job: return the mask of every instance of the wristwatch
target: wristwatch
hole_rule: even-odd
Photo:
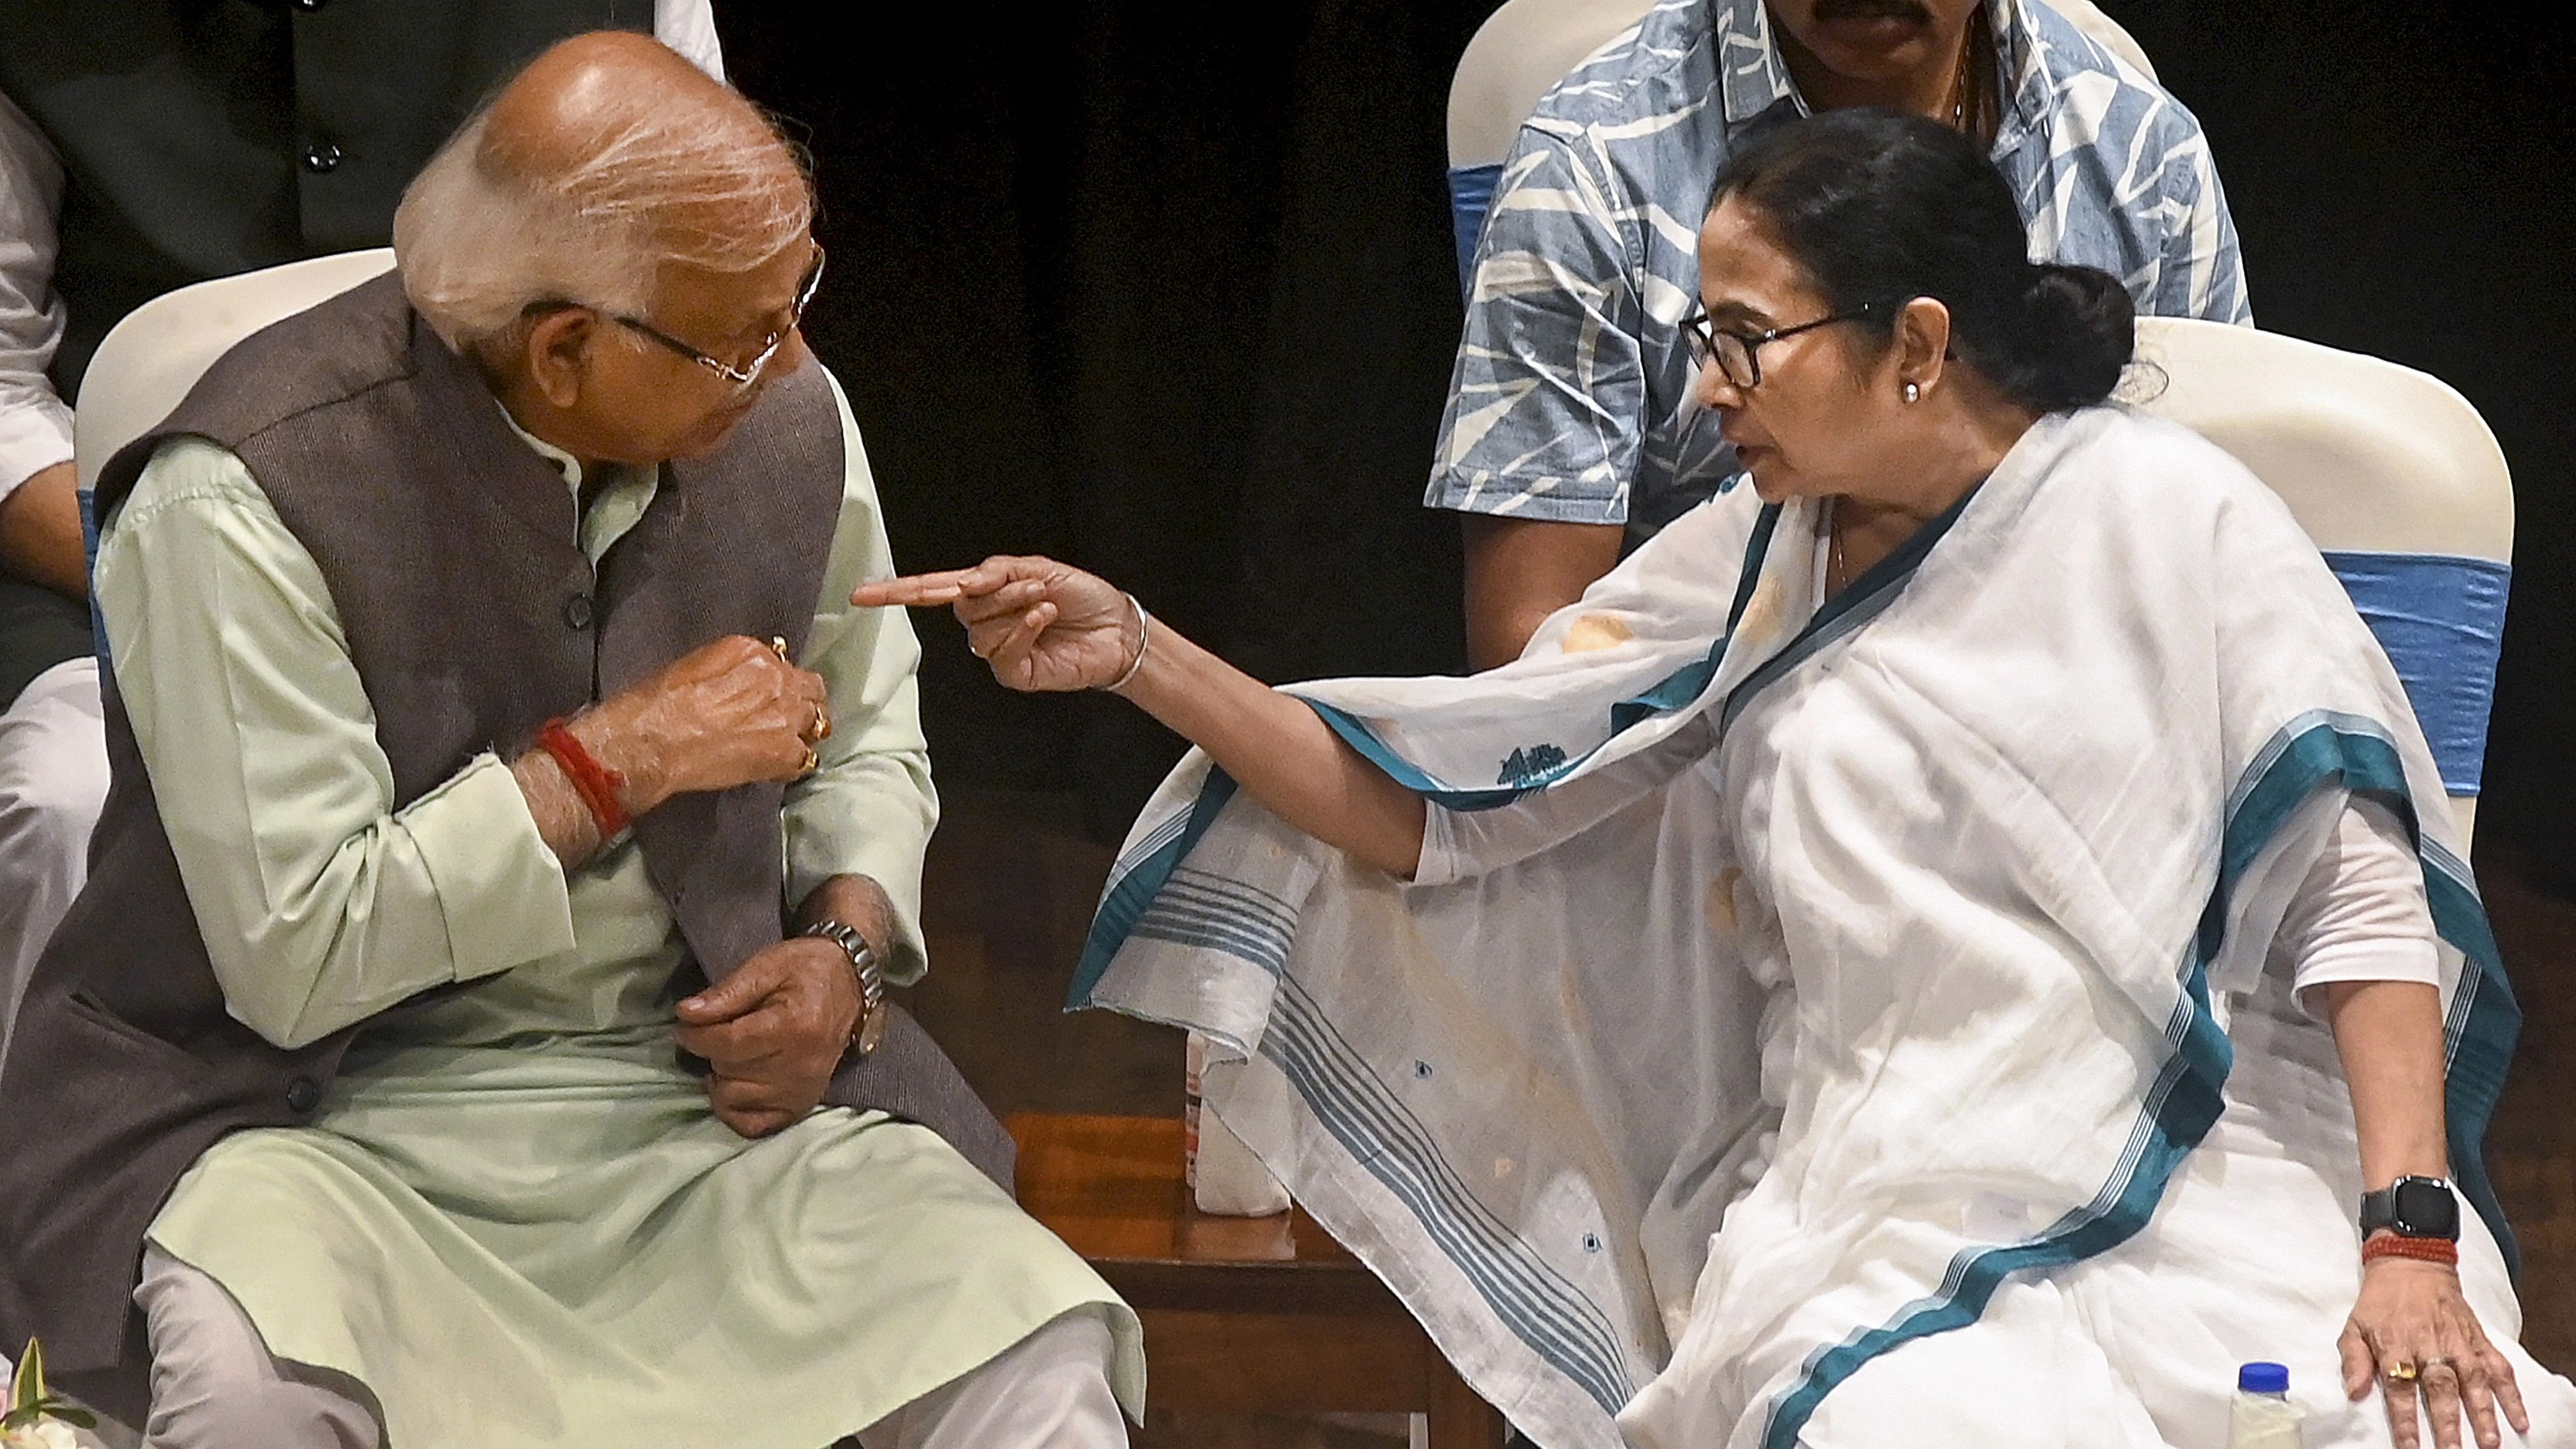
[[[2458,1241],[2460,1218],[2458,1200],[2452,1184],[2438,1177],[2403,1176],[2389,1187],[2362,1196],[2359,1225],[2364,1238],[2383,1230],[2408,1238]]]
[[[882,1041],[889,1011],[882,972],[874,952],[854,926],[827,917],[808,926],[801,934],[830,941],[847,953],[861,997],[861,1011],[852,1031],[850,1050],[854,1056],[865,1057]]]

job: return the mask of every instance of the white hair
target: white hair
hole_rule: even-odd
[[[532,162],[491,132],[489,105],[444,144],[405,191],[392,228],[398,268],[411,303],[445,341],[460,349],[507,332],[536,304],[565,301],[637,318],[647,314],[661,267],[674,262],[732,274],[756,268],[807,234],[813,215],[811,188],[793,152],[750,104],[728,91],[708,96],[641,95],[617,98],[557,164]]]

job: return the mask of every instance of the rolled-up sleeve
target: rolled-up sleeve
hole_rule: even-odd
[[[65,308],[51,287],[58,247],[58,216],[65,175],[51,146],[13,102],[0,95],[0,499],[4,499],[34,473],[72,458],[72,415],[46,375],[66,324]]]
[[[392,769],[375,736],[375,717],[318,567],[280,520],[237,456],[209,442],[184,438],[162,446],[105,532],[94,587],[112,647],[115,675],[183,880],[231,1014],[277,1046],[299,1047],[432,987],[483,977],[574,948],[569,888],[506,764],[486,753],[420,797],[396,809]]]
[[[841,873],[869,876],[885,890],[895,913],[896,952],[888,974],[899,983],[917,979],[927,965],[919,921],[923,856],[939,815],[919,713],[915,673],[922,652],[903,609],[856,609],[847,602],[857,584],[893,575],[891,552],[864,450],[848,403],[833,380],[847,462],[842,504],[814,622],[800,664],[824,677],[831,703],[834,732],[818,749],[818,769],[787,792],[784,823],[785,863],[791,901],[800,901],[823,881]]]
[[[1615,219],[1622,208],[1603,179],[1564,138],[1527,128],[1503,175],[1479,249],[1426,507],[1532,519],[1596,524],[1625,522],[1645,430],[1646,388],[1639,337],[1643,316],[1630,243]]]

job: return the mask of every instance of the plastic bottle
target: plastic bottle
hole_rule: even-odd
[[[1204,1036],[1190,1032],[1186,1042],[1184,1118],[1185,1178],[1195,1204],[1201,1212],[1229,1216],[1264,1216],[1284,1211],[1291,1205],[1288,1191],[1273,1178],[1259,1159],[1213,1112],[1204,1110],[1200,1096],[1210,1045]]]
[[[2232,1403],[2229,1449],[2303,1449],[2301,1429],[2304,1414],[2288,1397],[2289,1377],[2286,1367],[2277,1363],[2253,1362],[2240,1366],[2237,1389]]]

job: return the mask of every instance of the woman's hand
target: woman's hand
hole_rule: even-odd
[[[1095,576],[1045,557],[995,556],[970,569],[897,578],[862,585],[851,597],[855,607],[951,605],[968,632],[970,650],[989,662],[998,681],[1017,691],[1070,691],[1099,688],[1119,681],[1137,661],[1144,642],[1142,616],[1123,593]]]
[[[2357,1402],[2366,1398],[2374,1381],[2381,1385],[2397,1449],[2416,1449],[2420,1442],[2418,1407],[2432,1421],[2435,1445],[2448,1449],[2460,1446],[2460,1419],[2465,1410],[2480,1449],[2498,1449],[2497,1405],[2518,1432],[2528,1433],[2529,1423],[2509,1361],[2491,1345],[2462,1294],[2456,1269],[2441,1263],[2383,1257],[2365,1266],[2362,1288],[2339,1343],[2348,1395]]]
[[[1391,874],[1410,876],[1418,867],[1427,814],[1424,802],[1340,740],[1313,709],[1241,672],[1172,629],[1155,628],[1148,657],[1143,617],[1127,596],[1089,574],[1043,557],[994,557],[971,569],[894,579],[861,586],[851,598],[860,607],[953,605],[975,653],[989,661],[999,682],[1015,690],[1075,690],[1108,686],[1201,748],[1250,795],[1297,827]]]

